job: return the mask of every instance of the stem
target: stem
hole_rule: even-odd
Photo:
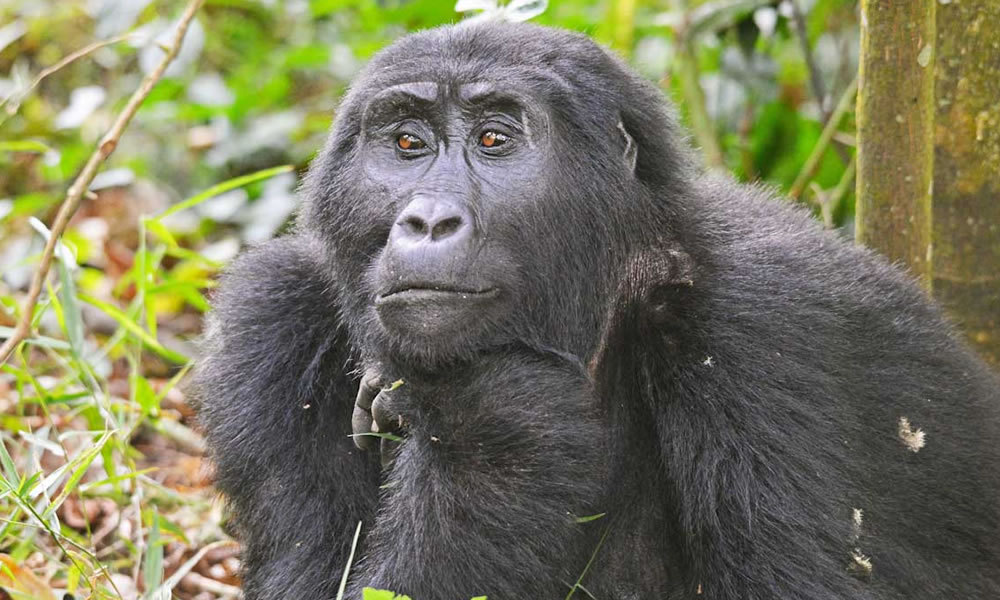
[[[853,103],[858,87],[858,78],[855,78],[842,95],[835,110],[831,115],[824,128],[818,141],[794,182],[789,192],[792,198],[799,199],[805,187],[814,174],[819,165],[820,161],[829,147],[840,122]]]

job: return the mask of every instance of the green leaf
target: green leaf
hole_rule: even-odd
[[[79,487],[81,493],[86,493],[94,489],[107,485],[115,484],[157,471],[159,467],[152,467],[139,470],[112,477],[106,478],[98,481],[90,482]]]
[[[152,524],[146,542],[146,553],[142,570],[143,580],[146,590],[159,592],[158,588],[162,582],[164,573],[163,562],[163,545],[160,539],[160,519],[158,514],[154,509],[152,513]],[[161,600],[152,592],[144,596],[144,600]]]
[[[363,600],[410,600],[409,596],[396,596],[393,592],[386,590],[380,590],[372,588],[363,588]]]
[[[58,350],[68,350],[72,347],[67,342],[53,338],[39,335],[25,339],[25,343],[42,347],[46,347]],[[8,338],[13,335],[15,329],[8,327],[0,326],[0,338]]]
[[[72,471],[70,476],[57,497],[44,509],[43,516],[47,517],[55,512],[70,494],[76,489],[77,485],[101,451],[114,432],[106,430],[99,440],[92,446],[74,458],[69,464]]]
[[[604,512],[593,515],[585,516],[581,517],[577,517],[575,520],[576,523],[585,523],[594,521],[602,518],[608,514]]]
[[[161,530],[161,534],[166,533],[172,535],[179,541],[190,546],[190,542],[183,528],[165,518],[161,517],[159,521]],[[164,543],[166,543],[167,539],[164,539]]]
[[[24,152],[45,153],[53,150],[46,145],[40,142],[31,140],[9,140],[7,141],[0,141],[0,152]]]
[[[166,348],[119,309],[98,299],[85,294],[80,294],[79,299],[100,309],[143,342],[149,348],[161,356],[177,363],[187,363],[189,358],[181,354]]]
[[[57,263],[57,271],[60,282],[60,287],[57,295],[63,310],[64,327],[72,350],[78,358],[83,356],[84,333],[83,328],[82,313],[77,299],[75,281],[64,259],[64,255],[60,254]]]
[[[157,219],[144,218],[143,220],[146,227],[150,231],[171,247],[177,247],[178,243],[172,234],[162,222]]]
[[[284,165],[277,167],[266,169],[250,174],[234,178],[215,185],[198,194],[172,206],[155,217],[154,220],[161,220],[171,215],[199,204],[222,193],[293,170],[293,165]]]
[[[148,380],[139,374],[134,373],[130,376],[133,398],[133,400],[141,407],[143,415],[156,415],[159,410],[159,399]]]
[[[3,469],[3,477],[5,482],[10,488],[14,488],[15,484],[18,480],[18,477],[16,467],[1,438],[0,439],[0,465]]]

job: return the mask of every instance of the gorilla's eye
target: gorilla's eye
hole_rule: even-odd
[[[419,138],[413,135],[404,133],[398,136],[397,141],[397,146],[403,150],[417,150],[425,148],[425,143]]]
[[[490,148],[501,146],[509,141],[509,137],[507,135],[494,131],[486,131],[481,136],[479,141],[483,147]]]

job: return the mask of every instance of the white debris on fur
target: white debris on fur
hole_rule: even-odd
[[[873,566],[870,557],[863,554],[856,548],[852,553],[852,558],[853,562],[852,567],[857,570],[867,575],[871,573],[873,569]]]
[[[906,448],[915,453],[924,447],[926,443],[926,434],[920,429],[914,429],[907,417],[899,417],[898,436]]]
[[[851,562],[848,567],[848,569],[865,576],[871,575],[872,570],[872,563],[870,557],[865,555],[857,545],[851,552]],[[860,538],[863,521],[863,510],[855,507],[852,511],[851,544],[857,544]]]

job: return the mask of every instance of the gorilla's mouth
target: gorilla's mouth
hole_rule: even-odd
[[[499,289],[494,287],[490,288],[466,288],[443,285],[407,285],[391,289],[376,298],[376,305],[394,301],[404,302],[421,301],[436,301],[487,300],[496,298],[499,294]]]
[[[404,336],[416,336],[424,340],[444,340],[468,334],[478,329],[477,324],[483,324],[485,316],[492,314],[501,294],[498,287],[483,287],[440,285],[409,284],[396,286],[376,297],[374,307],[383,326],[388,330]]]

